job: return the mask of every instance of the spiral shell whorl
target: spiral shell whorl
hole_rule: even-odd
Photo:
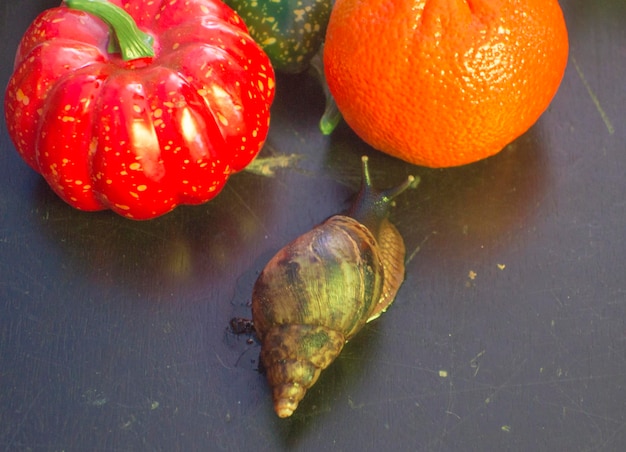
[[[272,326],[284,324],[304,324],[327,327],[341,332],[348,341],[365,323],[380,297],[383,289],[383,266],[375,239],[367,229],[350,217],[336,215],[299,237],[279,251],[269,262],[255,283],[252,300],[252,313],[256,331],[262,344],[266,333]]]
[[[383,291],[384,271],[376,242],[370,232],[353,218],[337,215],[314,228],[286,246],[271,259],[255,283],[252,300],[252,312],[256,331],[262,343],[261,359],[267,374],[268,382],[273,391],[275,410],[280,417],[290,416],[306,392],[317,380],[320,374],[339,354],[345,343],[359,331],[370,317]]]
[[[293,413],[309,388],[313,386],[319,377],[322,370],[329,366],[341,351],[345,342],[345,337],[341,333],[321,326],[303,325],[278,325],[267,332],[264,341],[261,358],[266,367],[266,376],[273,393],[274,404],[275,410],[279,417],[288,417]]]

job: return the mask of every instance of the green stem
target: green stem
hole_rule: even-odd
[[[311,71],[314,77],[316,77],[321,85],[325,95],[326,104],[325,105],[325,110],[319,122],[319,128],[324,135],[330,135],[341,121],[342,120],[342,116],[328,87],[325,76],[322,57],[323,51],[323,46],[318,53],[311,59]]]
[[[330,135],[334,130],[342,119],[342,115],[337,106],[334,99],[326,87],[326,107],[322,117],[319,123],[319,127],[321,131],[324,135]]]
[[[137,59],[154,57],[153,39],[150,35],[139,30],[135,21],[130,14],[121,8],[105,0],[65,0],[65,4],[71,8],[92,14],[99,18],[109,25],[111,31],[112,39],[108,46],[111,53],[117,51],[121,52],[122,58],[127,61]]]

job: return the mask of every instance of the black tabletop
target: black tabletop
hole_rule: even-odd
[[[245,171],[232,177],[219,197],[202,206],[182,207],[154,221],[129,221],[109,212],[85,213],[70,208],[18,157],[2,122],[0,153],[0,449],[8,451],[161,450],[521,450],[616,451],[626,447],[626,89],[626,2],[619,0],[561,0],[570,35],[570,59],[560,90],[537,125],[493,158],[464,167],[437,170],[412,166],[372,150],[343,123],[331,137],[321,135],[316,125],[325,104],[319,84],[309,75],[279,76],[269,136],[261,157],[270,159],[264,174]],[[359,185],[361,154],[369,155],[372,178],[378,186],[392,186],[410,174],[420,177],[420,185],[400,197],[391,218],[404,237],[408,248],[406,280],[389,312],[366,326],[312,388],[293,417],[283,421],[275,416],[265,377],[258,372],[259,345],[251,336],[231,334],[229,319],[250,316],[251,286],[269,258],[283,245],[332,214],[345,209]],[[26,0],[4,3],[0,10],[2,67],[0,85],[6,87],[18,41],[33,17],[58,1]]]

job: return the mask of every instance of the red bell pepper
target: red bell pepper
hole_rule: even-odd
[[[28,28],[18,48],[14,72],[6,90],[5,111],[9,134],[23,159],[45,178],[54,191],[71,206],[88,211],[110,209],[130,219],[150,219],[168,212],[178,205],[203,203],[217,195],[230,175],[245,168],[261,149],[269,128],[269,110],[275,94],[273,69],[267,56],[248,34],[243,22],[235,12],[218,0],[66,0],[60,7],[46,10]]]

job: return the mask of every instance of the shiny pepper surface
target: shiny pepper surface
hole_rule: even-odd
[[[55,192],[70,205],[88,211],[110,209],[127,218],[148,219],[167,213],[180,204],[201,204],[217,195],[230,175],[245,168],[259,152],[268,132],[270,107],[275,94],[273,69],[267,56],[248,34],[244,23],[235,12],[218,0],[67,0],[59,7],[44,11],[28,28],[18,48],[14,72],[6,91],[5,108],[8,131],[17,149],[26,162],[44,177]]]

